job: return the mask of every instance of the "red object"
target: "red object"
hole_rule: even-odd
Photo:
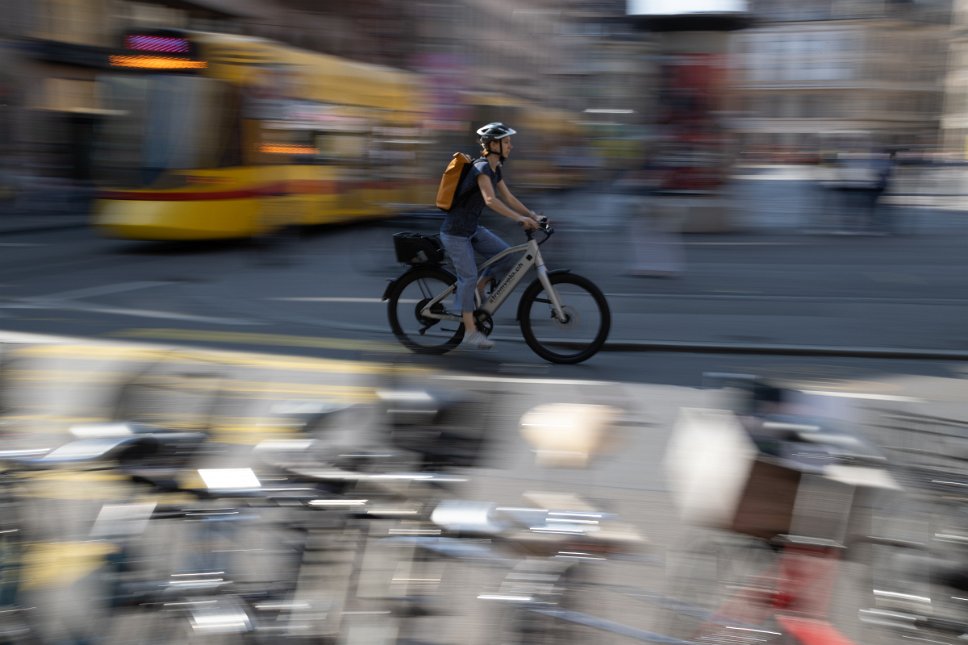
[[[783,632],[792,637],[794,643],[801,645],[855,645],[853,641],[842,634],[829,622],[791,616],[777,616],[777,620],[781,626]]]

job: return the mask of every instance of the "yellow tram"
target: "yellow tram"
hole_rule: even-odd
[[[438,169],[426,170],[426,140],[421,131],[425,111],[419,75],[294,49],[259,38],[177,30],[127,34],[124,51],[110,57],[113,71],[100,79],[99,91],[108,115],[100,128],[94,160],[102,188],[93,213],[95,226],[106,236],[143,240],[193,240],[254,237],[291,225],[310,225],[386,216],[409,206],[432,204]]]

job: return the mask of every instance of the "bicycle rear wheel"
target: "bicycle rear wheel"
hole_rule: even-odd
[[[464,336],[464,327],[459,321],[441,320],[423,317],[420,312],[428,302],[456,282],[456,276],[443,269],[435,266],[417,267],[406,273],[392,285],[388,299],[388,317],[392,332],[403,345],[416,353],[429,354],[442,354],[456,347]],[[448,296],[445,300],[433,306],[434,313],[444,313],[454,297]]]
[[[579,363],[589,358],[599,351],[604,344],[610,328],[610,311],[604,295],[596,285],[586,278],[570,273],[552,273],[549,277],[566,315],[566,320],[561,320],[556,317],[550,297],[541,282],[537,280],[531,284],[522,296],[518,310],[519,322],[525,341],[537,355],[551,362],[570,364]]]

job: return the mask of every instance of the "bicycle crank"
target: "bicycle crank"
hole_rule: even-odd
[[[481,331],[486,336],[490,336],[493,330],[493,320],[489,313],[480,310],[474,312],[475,323],[479,331]]]

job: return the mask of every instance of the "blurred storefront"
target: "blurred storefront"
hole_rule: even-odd
[[[142,27],[213,27],[236,31],[240,20],[251,16],[247,13],[239,16],[239,7],[232,14],[209,2],[185,2],[178,0],[160,3],[113,0],[36,0],[32,2],[8,2],[16,32],[8,34],[8,55],[17,59],[8,69],[16,69],[9,93],[16,96],[19,127],[11,134],[6,150],[8,159],[16,159],[16,167],[27,174],[82,184],[91,179],[90,153],[96,125],[103,112],[96,89],[96,78],[109,68],[108,57],[119,45],[121,33],[127,29]]]

